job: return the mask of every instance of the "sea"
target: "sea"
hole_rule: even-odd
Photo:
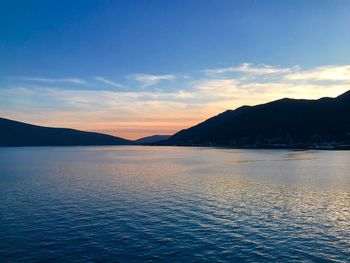
[[[235,262],[350,262],[350,151],[243,150],[219,148],[134,146],[101,146],[97,147],[36,147],[0,148],[0,262]]]

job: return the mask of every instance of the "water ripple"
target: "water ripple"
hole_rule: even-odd
[[[18,149],[0,149],[0,262],[165,262],[323,262],[347,262],[350,257],[350,179],[348,173],[350,166],[350,152],[325,152],[309,151],[301,152],[236,150],[164,147],[129,147],[16,148]]]

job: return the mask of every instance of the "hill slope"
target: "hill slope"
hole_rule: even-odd
[[[134,141],[135,143],[140,144],[151,144],[157,142],[163,141],[168,139],[172,136],[170,135],[151,135],[153,136],[149,136],[138,139]]]
[[[234,146],[243,147],[247,146],[260,147],[278,145],[283,146],[304,145],[331,142],[346,144],[350,144],[350,91],[349,91],[335,98],[323,98],[316,100],[307,100],[283,99],[260,105],[254,106],[244,106],[234,110],[229,110],[207,120],[197,125],[179,132],[172,136],[166,143],[172,145],[213,145]]]
[[[86,145],[114,145],[131,144],[131,142],[121,138],[94,132],[86,132],[72,129],[60,128],[54,128],[38,126],[15,121],[3,118],[0,118],[0,146],[72,146],[77,145],[81,146]]]

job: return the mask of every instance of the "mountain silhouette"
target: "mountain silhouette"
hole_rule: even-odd
[[[163,141],[168,139],[172,136],[170,135],[151,135],[153,136],[148,136],[138,139],[134,141],[137,144],[151,144],[157,142]]]
[[[335,98],[322,98],[317,100],[291,99],[287,98],[255,106],[244,106],[234,110],[228,110],[197,125],[187,129],[182,130],[171,137],[162,144],[175,145],[225,146],[242,147],[279,147],[283,148],[288,147],[306,147],[312,145],[322,144],[326,143],[331,144],[350,144],[350,91],[349,91]]]
[[[350,148],[350,91],[335,98],[322,98],[317,100],[291,99],[286,98],[264,104],[253,106],[243,106],[235,110],[228,110],[190,128],[182,130],[172,136],[164,135],[149,136],[135,141],[131,141],[117,137],[100,133],[63,128],[53,128],[33,125],[4,118],[0,118],[0,146],[67,146],[100,145],[119,145],[142,144],[198,146],[221,146],[251,148],[312,148],[316,146],[329,145],[341,148]]]
[[[118,137],[94,132],[87,132],[78,130],[63,128],[55,128],[39,126],[29,124],[2,118],[0,118],[0,146],[75,146],[98,145],[124,145],[131,144],[132,142]]]

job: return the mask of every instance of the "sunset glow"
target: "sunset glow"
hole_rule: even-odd
[[[192,4],[193,11],[187,14],[180,6],[169,3],[148,9],[147,1],[139,5],[118,4],[102,5],[97,10],[91,2],[83,4],[72,13],[62,5],[55,6],[58,16],[51,17],[52,9],[48,4],[16,7],[10,5],[1,12],[2,38],[6,37],[7,42],[1,42],[0,49],[2,56],[0,63],[0,109],[2,117],[45,126],[64,127],[107,133],[131,139],[156,134],[172,134],[229,109],[234,109],[243,105],[254,105],[285,97],[314,99],[326,96],[336,96],[350,89],[349,32],[350,17],[347,9],[335,3],[330,6],[310,1],[307,6],[298,4],[287,6],[277,3],[269,9],[264,8],[262,3],[257,3],[255,9],[241,2],[222,1],[216,5],[217,13],[212,11],[209,4]],[[25,20],[20,14],[24,13],[30,8],[30,19]],[[20,20],[16,23],[7,17],[14,14]],[[184,18],[182,23],[173,23],[178,16]],[[327,21],[324,16],[325,8],[330,12]],[[157,22],[152,20],[154,11],[157,15]],[[238,9],[240,15],[229,11]],[[131,30],[125,25],[126,21],[130,24]],[[215,43],[210,41],[212,37],[216,39]]]

